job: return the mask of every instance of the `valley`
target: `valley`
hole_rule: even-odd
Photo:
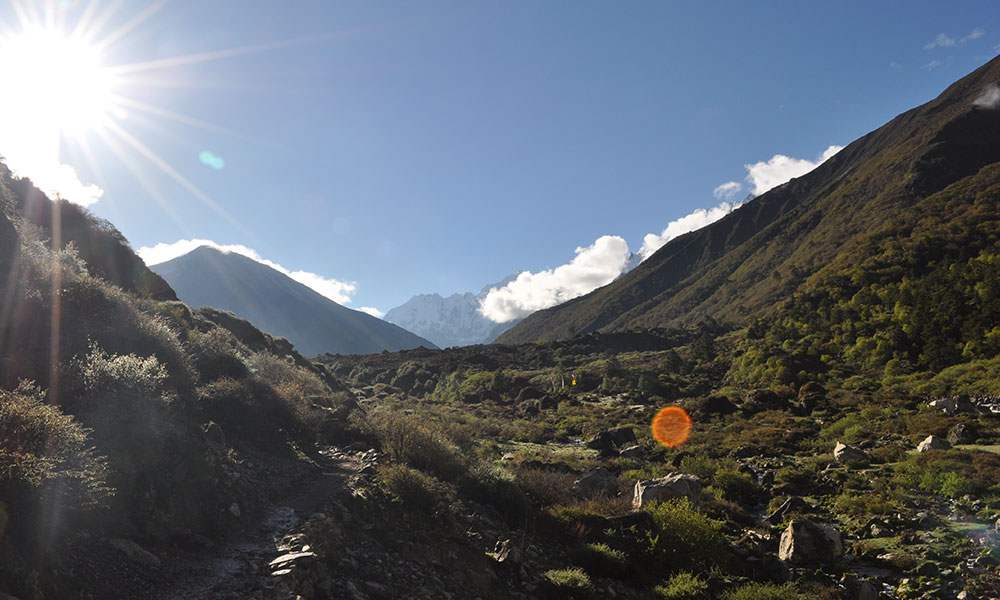
[[[517,599],[754,600],[986,600],[1000,598],[1000,62],[996,56],[934,97],[855,141],[807,172],[755,197],[718,220],[674,239],[610,283],[499,329],[480,312],[485,293],[416,296],[384,320],[347,308],[252,258],[205,246],[149,269],[114,225],[0,167],[0,597],[9,599],[244,598],[263,600]]]

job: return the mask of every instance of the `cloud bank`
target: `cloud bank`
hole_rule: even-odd
[[[729,200],[742,190],[742,184],[734,181],[730,181],[716,187],[713,191],[713,196],[718,200]]]
[[[629,249],[624,239],[618,236],[605,235],[599,238],[590,246],[575,248],[576,255],[570,263],[536,273],[525,271],[520,273],[515,280],[500,288],[492,288],[481,302],[480,311],[486,318],[498,323],[508,322],[539,310],[553,306],[585,294],[614,280],[624,269],[628,261]]]
[[[58,160],[45,158],[40,154],[22,146],[16,136],[4,139],[5,129],[0,122],[0,154],[7,165],[16,176],[30,179],[34,185],[52,199],[59,198],[83,206],[89,206],[97,202],[105,192],[97,185],[84,183],[79,177],[74,168],[66,164],[61,164]]]
[[[507,285],[491,289],[481,302],[480,313],[494,322],[504,323],[583,295],[611,282],[636,263],[629,261],[630,255],[627,243],[619,236],[606,235],[597,239],[591,246],[575,248],[576,255],[570,263],[537,273],[523,272]],[[744,202],[730,200],[744,188],[739,182],[730,181],[717,186],[712,192],[716,200],[725,200],[712,208],[700,208],[671,222],[658,234],[651,233],[644,236],[638,255],[643,261],[674,238],[709,225],[742,206]],[[830,145],[815,162],[776,154],[769,160],[745,165],[747,172],[746,180],[752,187],[752,193],[757,196],[793,178],[804,175],[841,150],[842,146]]]
[[[973,101],[973,105],[980,108],[993,109],[1000,107],[1000,85],[994,84],[987,88],[984,92]]]
[[[159,243],[152,247],[142,247],[137,252],[147,265],[152,266],[181,256],[201,246],[208,246],[224,252],[239,254],[279,271],[294,280],[312,289],[327,298],[339,304],[347,304],[351,302],[350,296],[357,291],[357,284],[353,282],[344,282],[302,270],[292,271],[272,261],[263,258],[255,250],[239,244],[223,245],[210,240],[200,239],[180,240],[171,244]],[[369,307],[358,309],[373,315],[378,310]]]
[[[381,318],[384,317],[384,312],[374,307],[364,306],[356,308],[356,310],[363,312],[377,318]]]
[[[799,177],[811,171],[841,150],[843,146],[830,145],[816,161],[789,157],[781,154],[776,154],[770,160],[744,165],[748,172],[747,180],[752,186],[752,194],[760,195],[794,178]]]
[[[740,206],[743,202],[724,202],[715,207],[704,209],[697,209],[693,212],[685,216],[670,222],[660,234],[649,233],[644,236],[643,243],[638,252],[643,261],[671,240],[684,234],[701,228],[712,223],[725,216]]]

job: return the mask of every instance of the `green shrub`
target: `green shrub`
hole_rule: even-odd
[[[647,554],[657,562],[664,561],[669,568],[684,569],[704,568],[723,562],[728,554],[728,544],[721,532],[722,523],[709,518],[694,509],[686,497],[650,505],[646,509],[658,527],[659,533],[650,536]]]
[[[573,562],[592,575],[617,578],[623,578],[627,573],[626,554],[620,550],[614,549],[604,543],[589,543],[573,548],[570,552]]]
[[[456,481],[466,473],[466,465],[449,441],[439,430],[425,420],[403,413],[387,411],[371,413],[367,420],[362,426],[378,440],[382,450],[398,461],[435,475],[446,481]]]
[[[717,462],[712,460],[705,456],[699,455],[690,455],[682,458],[679,467],[680,471],[695,475],[702,481],[706,482],[711,481],[718,469]]]
[[[429,513],[435,512],[444,508],[456,497],[454,488],[436,479],[417,470],[401,464],[394,464],[379,468],[378,479],[386,491],[403,503],[406,507]]]
[[[708,583],[697,575],[683,571],[675,574],[665,583],[654,588],[655,595],[664,600],[709,600]]]
[[[750,583],[726,592],[721,596],[722,600],[794,600],[803,599],[803,596],[796,590],[795,586],[790,583],[779,585],[771,583]]]
[[[221,327],[215,327],[207,332],[202,332],[193,329],[188,332],[186,346],[202,381],[206,383],[220,378],[227,377],[236,379],[245,377],[250,373],[245,361],[250,351],[235,338],[233,334]]]
[[[763,495],[763,491],[760,485],[747,474],[728,470],[718,470],[712,480],[712,485],[721,495],[723,499],[746,506],[757,504]]]
[[[73,382],[75,397],[64,399],[66,406],[94,430],[97,437],[103,444],[128,448],[149,449],[151,441],[160,440],[167,426],[166,412],[168,404],[176,397],[169,387],[167,371],[155,356],[141,357],[133,354],[121,355],[108,354],[94,343],[85,357],[71,361],[67,370]]]
[[[88,433],[76,420],[45,401],[45,394],[32,384],[24,382],[14,391],[0,390],[0,497],[6,502],[12,522],[30,528],[35,526],[30,517],[43,503],[73,512],[95,506],[112,492],[105,482],[106,462],[89,446]]]
[[[544,506],[571,502],[574,498],[572,491],[572,485],[579,476],[574,474],[533,468],[518,468],[515,472],[516,481],[518,485],[533,501]]]
[[[568,568],[566,569],[550,570],[545,572],[545,578],[551,587],[556,597],[565,598],[588,598],[593,588],[589,577],[581,568]]]
[[[522,523],[524,517],[530,510],[530,505],[524,493],[517,484],[513,474],[501,467],[485,462],[480,462],[474,464],[461,479],[459,486],[464,496],[482,504],[493,506],[506,518],[509,523],[518,524]]]

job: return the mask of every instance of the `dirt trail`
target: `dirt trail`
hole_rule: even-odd
[[[320,450],[322,471],[303,481],[285,498],[269,509],[259,520],[255,527],[251,527],[234,539],[224,542],[204,551],[185,555],[165,566],[162,580],[166,583],[148,592],[150,600],[201,600],[248,597],[261,576],[269,575],[268,564],[277,554],[276,544],[283,536],[321,508],[346,486],[351,475],[357,471],[360,463],[354,456],[342,453],[334,447]]]

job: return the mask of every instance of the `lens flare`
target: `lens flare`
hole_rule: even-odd
[[[666,447],[675,447],[684,443],[688,438],[693,421],[683,408],[676,406],[668,406],[659,411],[652,421],[652,433],[656,440]]]

